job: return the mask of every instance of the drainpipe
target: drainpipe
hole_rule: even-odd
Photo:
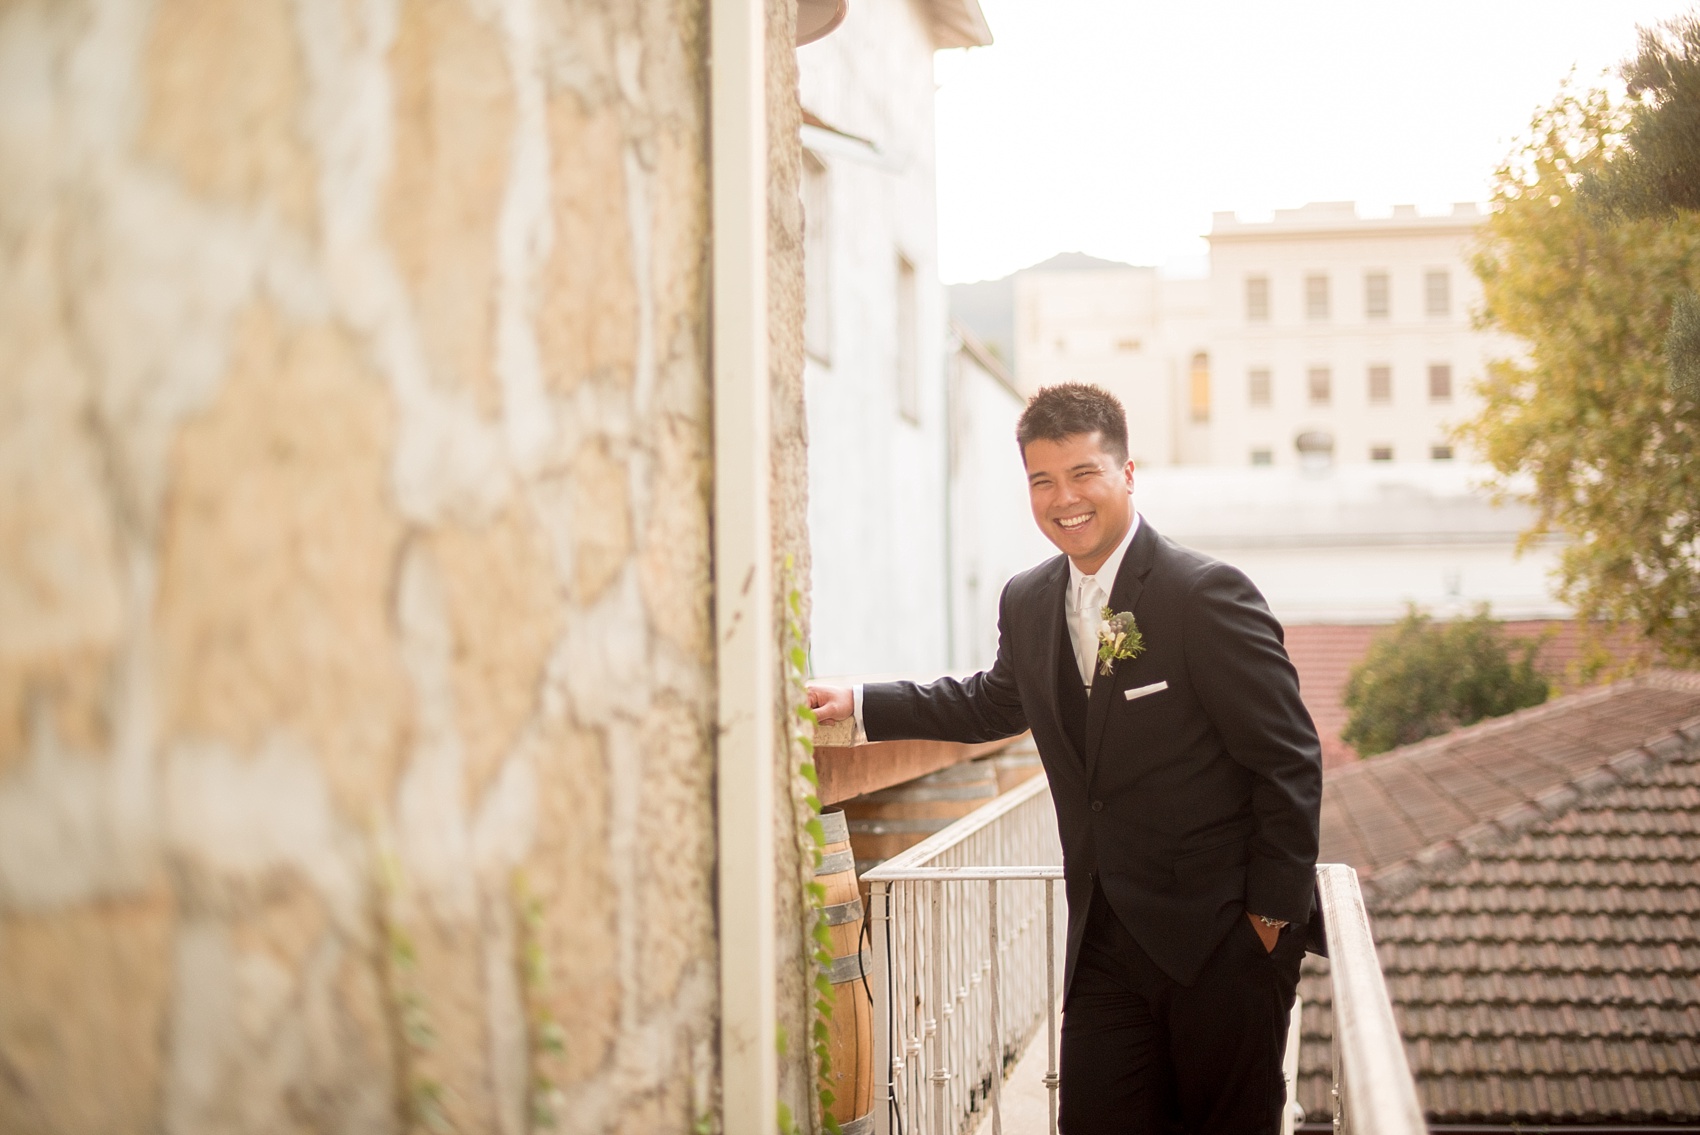
[[[710,145],[712,268],[712,371],[714,450],[714,578],[718,711],[716,785],[722,1130],[737,1135],[773,1130],[777,1106],[773,804],[775,663],[772,609],[767,311],[767,155],[765,23],[761,0],[710,0]]]

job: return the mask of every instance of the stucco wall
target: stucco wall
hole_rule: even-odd
[[[17,0],[0,10],[0,665],[0,1131],[391,1131],[416,1128],[434,1108],[458,1131],[527,1131],[545,1102],[563,1131],[684,1131],[714,1107],[715,967],[713,857],[704,29],[701,0],[368,0]],[[801,547],[801,483],[788,483],[775,554]],[[778,428],[782,460],[802,445],[797,409]],[[775,389],[794,392],[796,369],[776,350]],[[786,286],[775,286],[779,318],[796,318]]]

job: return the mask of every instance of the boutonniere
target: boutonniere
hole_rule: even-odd
[[[1131,612],[1114,612],[1107,606],[1102,609],[1098,633],[1098,672],[1100,676],[1110,676],[1116,662],[1137,657],[1144,650],[1142,638]]]

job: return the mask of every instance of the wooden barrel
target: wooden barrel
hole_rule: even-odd
[[[870,960],[863,944],[864,913],[845,816],[842,812],[823,812],[821,817],[826,843],[814,877],[826,890],[823,915],[830,930],[833,961],[828,975],[835,992],[833,1013],[828,1023],[829,1072],[822,1081],[836,1098],[827,1110],[846,1135],[865,1135],[872,1132],[873,1060],[872,1012],[864,976]]]
[[[999,795],[1009,791],[1033,777],[1043,775],[1044,770],[1036,748],[1029,745],[1021,745],[983,759],[994,766]]]
[[[992,800],[999,793],[996,769],[986,761],[967,761],[896,786],[858,797],[843,804],[859,873],[907,849]]]

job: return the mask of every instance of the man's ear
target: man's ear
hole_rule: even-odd
[[[1125,484],[1130,494],[1134,491],[1135,463],[1130,457],[1124,464],[1123,472]]]

